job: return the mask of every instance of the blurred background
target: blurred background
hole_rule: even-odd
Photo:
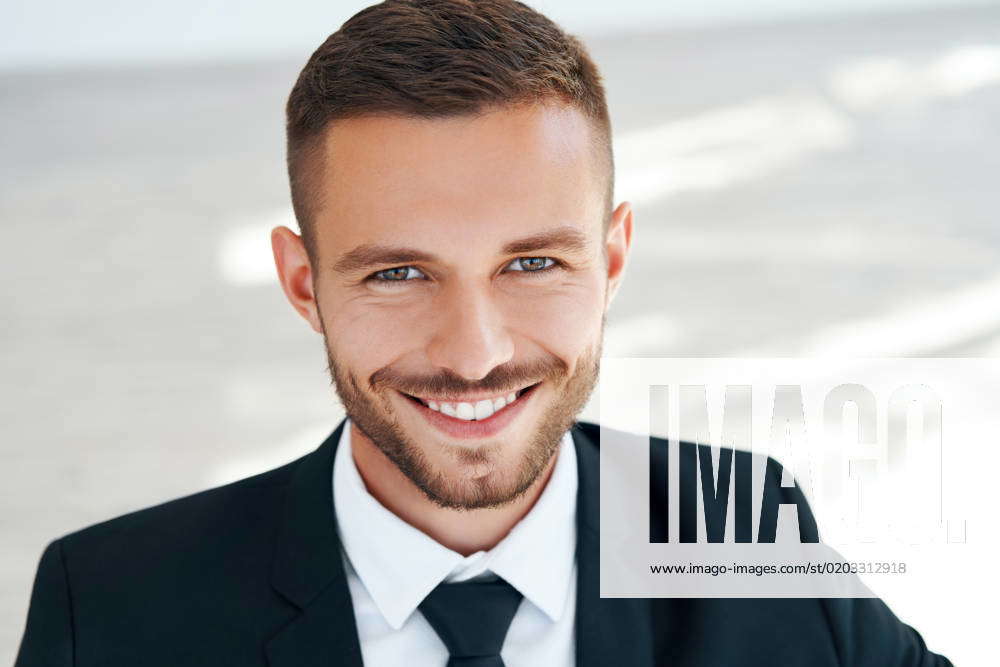
[[[91,523],[274,467],[316,447],[342,416],[327,378],[321,340],[288,308],[274,278],[267,233],[276,224],[292,224],[283,156],[283,103],[299,70],[318,43],[367,2],[177,0],[153,3],[6,0],[0,11],[0,221],[2,225],[0,383],[0,664],[14,661],[38,557],[47,541]],[[616,137],[618,197],[635,203],[638,226],[630,273],[610,316],[606,354],[649,356],[1000,356],[1000,225],[996,225],[1000,166],[1000,3],[947,0],[707,0],[587,2],[550,0],[532,5],[586,39],[605,76]],[[976,603],[967,589],[951,600],[930,596],[918,585],[885,596],[897,613],[958,664],[982,664],[991,632],[953,611]]]

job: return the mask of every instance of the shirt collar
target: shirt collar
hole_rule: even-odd
[[[571,585],[576,543],[576,500],[578,483],[575,447],[568,431],[563,437],[551,476],[534,506],[493,549],[466,557],[442,545],[390,512],[368,492],[352,457],[350,422],[346,420],[336,453],[332,473],[334,506],[341,543],[349,561],[387,623],[394,629],[399,629],[427,595],[442,581],[461,581],[489,572],[502,577],[555,622],[561,617]]]

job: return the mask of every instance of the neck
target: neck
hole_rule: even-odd
[[[512,501],[499,507],[467,510],[442,507],[430,499],[363,433],[351,422],[351,440],[354,462],[369,493],[391,512],[444,546],[465,556],[494,548],[532,508],[548,482],[558,454],[552,457],[543,471],[525,493]]]

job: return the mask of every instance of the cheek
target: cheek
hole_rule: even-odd
[[[396,361],[408,354],[423,349],[448,318],[444,308],[457,307],[429,294],[416,294],[411,298],[383,298],[366,295],[358,297],[331,292],[323,302],[323,312],[328,342],[337,362],[348,367],[359,376],[364,376]],[[599,335],[603,316],[605,281],[602,273],[596,272],[583,272],[550,285],[538,284],[510,284],[496,290],[494,304],[502,315],[493,322],[502,326],[518,341],[528,341],[569,362],[591,347]]]
[[[517,298],[510,298],[507,306],[512,329],[522,337],[533,341],[552,353],[569,361],[591,346],[599,335],[604,311],[604,284],[599,275],[579,277],[549,289],[541,289],[520,294]]]
[[[433,319],[428,298],[393,302],[366,297],[337,299],[334,294],[323,311],[328,343],[337,354],[337,360],[350,366],[354,373],[365,375],[380,369],[410,351],[421,346],[427,332],[423,330]]]

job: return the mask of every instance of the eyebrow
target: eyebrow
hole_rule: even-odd
[[[406,264],[416,262],[431,262],[435,260],[435,256],[415,249],[378,245],[361,245],[342,255],[332,268],[335,272],[348,273],[379,265],[396,264]]]
[[[555,249],[572,252],[584,250],[587,246],[586,235],[577,228],[570,226],[563,226],[508,243],[503,249],[504,254],[519,254],[528,253],[544,249]]]
[[[438,260],[435,255],[412,248],[370,244],[357,247],[341,256],[333,266],[333,270],[340,273],[349,273],[380,265],[399,265],[420,262],[430,263]],[[587,246],[586,235],[575,227],[565,226],[546,231],[507,243],[502,250],[503,254],[518,254],[529,253],[545,249],[555,249],[571,252],[584,250]]]

